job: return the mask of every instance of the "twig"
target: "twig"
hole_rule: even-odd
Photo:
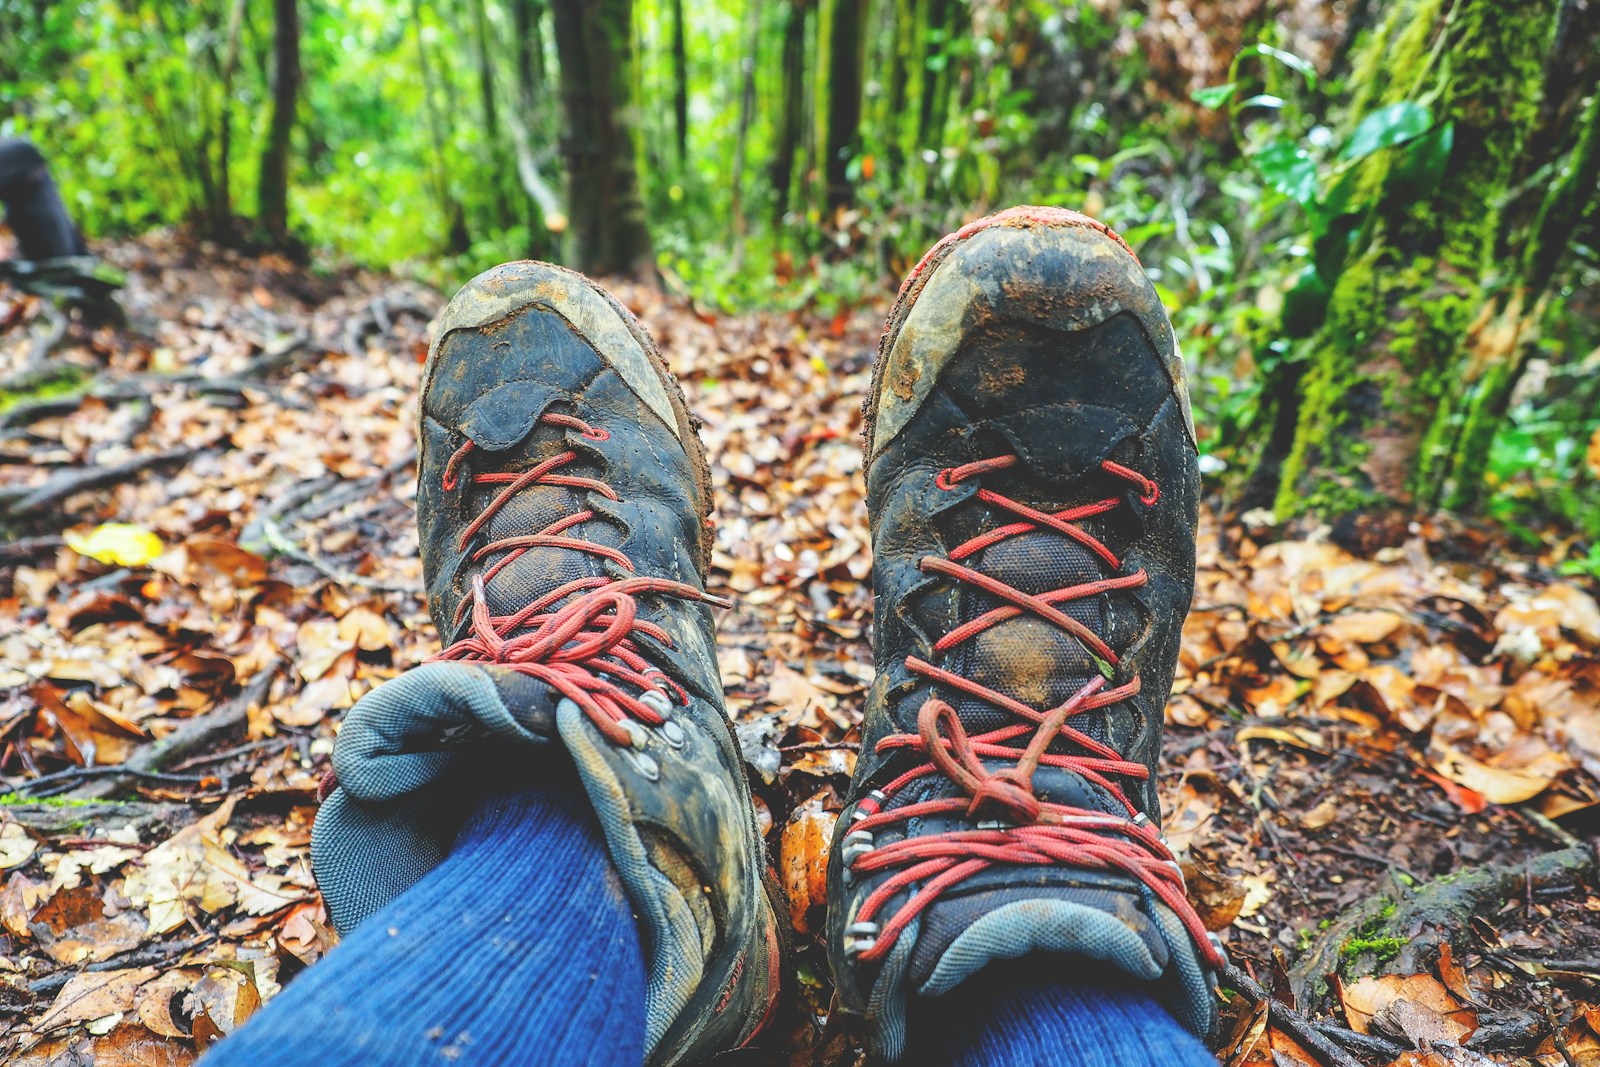
[[[65,539],[57,536],[41,536],[0,543],[0,566],[28,563],[53,553],[66,545]]]
[[[1380,1057],[1387,1061],[1394,1061],[1407,1050],[1406,1046],[1372,1034],[1361,1034],[1347,1028],[1328,1022],[1317,1021],[1310,1023],[1316,1031],[1341,1046],[1353,1052]]]
[[[1230,987],[1243,993],[1258,1003],[1267,1003],[1269,1011],[1269,1020],[1291,1036],[1306,1049],[1316,1055],[1328,1067],[1364,1067],[1361,1063],[1347,1052],[1324,1037],[1304,1015],[1285,1004],[1272,998],[1258,983],[1237,966],[1230,964],[1223,971],[1223,979]]]
[[[20,518],[50,509],[77,494],[121,483],[151,469],[185,463],[210,445],[201,447],[184,447],[136,456],[121,463],[108,466],[74,469],[53,475],[41,485],[0,509],[7,518]]]
[[[272,555],[283,556],[311,566],[325,577],[339,585],[376,591],[415,594],[421,592],[421,586],[411,583],[386,583],[341,570],[290,540],[275,521],[268,519],[261,524],[259,531]]]
[[[97,972],[164,964],[186,953],[216,941],[216,934],[206,934],[178,941],[148,946],[90,963],[81,968],[61,970],[29,983],[29,991],[39,996],[53,995],[78,973]]]
[[[233,735],[244,726],[249,708],[265,700],[275,675],[275,667],[268,667],[253,677],[235,697],[210,711],[186,721],[171,734],[142,748],[118,769],[126,773],[96,779],[71,793],[75,799],[92,799],[108,796],[131,786],[141,774],[156,772]]]
[[[20,796],[44,798],[67,792],[83,780],[112,776],[125,776],[171,784],[198,784],[207,776],[174,774],[131,768],[125,765],[108,764],[104,765],[74,766],[52,773],[10,784],[11,790]]]
[[[49,329],[36,342],[28,358],[28,366],[41,365],[66,335],[70,320],[59,311],[51,300],[45,299],[38,304],[41,316],[49,320]]]

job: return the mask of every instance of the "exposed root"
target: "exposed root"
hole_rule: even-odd
[[[1471,917],[1492,912],[1509,900],[1544,889],[1575,886],[1600,874],[1600,860],[1593,845],[1581,844],[1537,856],[1525,863],[1487,865],[1469,868],[1414,888],[1390,872],[1388,885],[1335,920],[1290,971],[1290,979],[1298,1002],[1310,1003],[1323,994],[1327,980],[1336,975],[1350,978],[1379,973],[1414,974],[1430,970],[1436,964],[1441,944],[1462,950]],[[1359,948],[1362,944],[1375,942],[1393,946],[1393,952]]]

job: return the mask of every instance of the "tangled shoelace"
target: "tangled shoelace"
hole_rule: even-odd
[[[905,660],[908,670],[1004,710],[1023,722],[969,735],[952,705],[931,695],[919,710],[916,733],[891,734],[877,743],[877,752],[908,748],[929,758],[857,804],[853,835],[927,816],[1002,817],[1010,826],[981,821],[976,829],[941,832],[854,850],[847,835],[845,863],[854,876],[895,871],[870,893],[857,914],[855,928],[872,931],[870,943],[857,945],[856,958],[871,962],[887,954],[905,928],[948,889],[990,867],[1060,865],[1124,873],[1143,884],[1179,918],[1209,964],[1220,969],[1226,963],[1186,897],[1182,875],[1160,835],[1114,780],[1147,780],[1150,770],[1067,724],[1071,717],[1118,703],[1140,692],[1139,676],[1111,689],[1105,676],[1095,676],[1059,707],[1041,712],[1009,696],[911,655]],[[1048,528],[1077,541],[1115,571],[1122,568],[1118,556],[1076,523],[1111,511],[1124,502],[1120,495],[1047,514],[986,488],[978,488],[976,498],[1019,519],[961,543],[945,557],[923,557],[918,568],[979,588],[1004,603],[950,630],[932,648],[942,654],[1002,622],[1028,613],[1070,632],[1110,675],[1120,660],[1116,652],[1087,626],[1058,609],[1061,604],[1147,584],[1145,570],[1032,595],[961,562],[1006,539]],[[1033,790],[1033,776],[1040,765],[1071,771],[1103,789],[1127,810],[1127,817],[1041,801]],[[883,811],[900,790],[932,774],[952,781],[965,795],[910,803]],[[935,485],[948,492],[967,479],[1017,465],[1015,455],[987,459],[940,471]],[[1160,493],[1155,481],[1112,461],[1102,462],[1103,472],[1135,484],[1146,507],[1155,503]],[[920,882],[920,888],[879,927],[874,920],[891,899]],[[1082,751],[1070,754],[1048,751],[1059,737]],[[983,759],[1005,761],[1011,765],[990,772]]]
[[[624,684],[646,694],[664,691],[685,706],[690,699],[682,687],[644,658],[634,638],[639,634],[672,648],[671,635],[638,615],[638,594],[660,594],[727,607],[728,602],[688,584],[663,578],[594,576],[567,582],[543,594],[510,615],[492,616],[485,591],[486,582],[534,547],[560,547],[608,559],[630,573],[636,567],[621,550],[567,534],[572,529],[596,517],[594,509],[583,509],[555,521],[536,532],[493,540],[475,549],[470,558],[475,563],[505,553],[473,578],[472,595],[457,607],[456,627],[470,611],[470,633],[428,660],[495,664],[541,680],[578,706],[609,740],[624,747],[638,742],[632,720],[659,727],[667,720],[661,708],[624,688]],[[488,472],[471,475],[470,484],[504,486],[462,532],[457,547],[462,552],[514,495],[533,486],[558,486],[589,491],[616,502],[620,497],[604,480],[559,472],[580,457],[570,448],[522,472]],[[590,440],[607,441],[609,433],[568,414],[544,413],[540,423],[577,431]],[[460,466],[475,447],[469,439],[450,457],[442,477],[443,489],[453,492],[460,484]]]

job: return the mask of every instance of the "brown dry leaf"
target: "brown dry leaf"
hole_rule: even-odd
[[[1441,943],[1437,967],[1441,980],[1448,990],[1464,1003],[1470,1003],[1475,999],[1466,972],[1454,959],[1453,951],[1448,941]]]
[[[1600,609],[1593,597],[1571,585],[1557,584],[1537,589],[1513,588],[1509,603],[1496,614],[1493,625],[1499,634],[1495,647],[1496,654],[1507,654],[1525,661],[1533,661],[1544,653],[1559,651],[1564,642],[1564,631],[1589,648],[1600,647]]]
[[[91,885],[60,890],[33,914],[30,926],[42,950],[51,958],[62,964],[74,965],[79,963],[104,960],[138,946],[146,936],[147,926],[136,913],[124,912],[108,915],[100,891]]]
[[[789,903],[791,924],[796,932],[804,935],[811,932],[811,909],[824,907],[827,897],[827,872],[829,849],[839,814],[827,808],[831,793],[823,789],[793,811],[783,828],[780,840],[781,872]]]
[[[831,711],[835,699],[812,682],[803,674],[791,668],[780,660],[775,660],[769,677],[768,700],[783,709],[786,721],[798,720],[814,726],[819,724],[815,717],[807,714],[814,709]]]
[[[33,838],[25,828],[16,822],[7,821],[0,824],[0,870],[15,868],[27,863],[35,853],[37,845]]]
[[[1282,726],[1252,725],[1239,729],[1234,738],[1242,750],[1248,742],[1254,740],[1265,740],[1322,753],[1327,751],[1326,741],[1322,733],[1309,727],[1297,726]]]
[[[283,922],[278,931],[277,940],[280,947],[307,965],[314,963],[325,955],[335,942],[336,938],[328,921],[320,895],[312,901],[296,906]]]
[[[49,897],[50,887],[47,883],[37,883],[19,873],[10,875],[0,889],[0,925],[14,937],[20,940],[26,940],[32,936],[29,926],[33,912]]]
[[[264,915],[306,899],[309,892],[285,883],[282,878],[267,873],[254,878],[223,844],[223,833],[238,798],[232,795],[214,812],[186,827],[133,864],[122,891],[131,902],[147,911],[151,934],[162,934],[178,928],[188,920],[191,907],[208,914],[233,906],[251,915]]]
[[[195,1037],[199,1038],[200,1018],[205,1016],[224,1036],[232,1033],[260,1008],[263,999],[255,983],[253,971],[247,973],[246,966],[217,965],[209,969],[196,984],[185,999],[185,1008],[196,1018]]]
[[[393,635],[389,624],[381,612],[363,606],[352,609],[338,621],[336,632],[338,640],[347,645],[369,652],[387,650],[393,646]]]
[[[1349,1025],[1358,1033],[1369,1034],[1375,1030],[1415,1042],[1425,1041],[1437,1044],[1459,1044],[1477,1028],[1476,1013],[1462,1005],[1439,980],[1427,973],[1405,976],[1389,975],[1364,977],[1352,983],[1339,982],[1339,993]]]
[[[1320,634],[1345,643],[1374,644],[1388,639],[1405,623],[1404,617],[1392,611],[1380,610],[1346,612],[1338,615],[1320,629]]]
[[[303,687],[293,703],[272,705],[272,717],[284,725],[298,727],[314,726],[326,719],[330,710],[343,710],[353,706],[361,691],[354,679],[357,668],[356,654],[351,650],[341,655],[326,673]]]
[[[156,1035],[141,1026],[123,1022],[103,1037],[95,1038],[88,1048],[94,1067],[189,1067],[199,1056],[187,1043]]]
[[[1479,760],[1436,738],[1427,751],[1429,762],[1439,774],[1480,794],[1493,804],[1514,804],[1531,799],[1547,789],[1558,777],[1572,766],[1572,761],[1563,754],[1546,749],[1515,765],[1502,766]]]
[[[1175,856],[1182,857],[1189,852],[1195,839],[1218,811],[1222,801],[1222,792],[1215,775],[1209,771],[1197,774],[1186,774],[1182,780],[1175,801],[1165,805],[1166,812],[1163,822],[1163,829],[1167,836],[1169,848]]]
[[[1301,694],[1303,683],[1289,674],[1276,674],[1260,680],[1260,684],[1241,688],[1238,694],[1241,700],[1257,715],[1264,718],[1274,718],[1282,716]]]
[[[47,1012],[30,1028],[37,1033],[44,1033],[78,1023],[93,1023],[115,1016],[120,1017],[134,1007],[139,989],[159,973],[155,966],[74,974],[58,993]]]
[[[200,972],[190,967],[166,972],[140,989],[136,1007],[138,1019],[153,1033],[166,1037],[189,1038],[189,1031],[178,1025],[172,1014],[175,998],[187,995],[200,976]]]
[[[188,540],[183,546],[189,566],[182,577],[191,580],[201,577],[219,576],[238,586],[259,584],[267,576],[267,564],[263,559],[230,542],[197,538]]]
[[[1314,831],[1322,829],[1332,823],[1341,815],[1341,805],[1332,798],[1326,798],[1306,813],[1301,819],[1301,825],[1304,829]]]
[[[1186,862],[1182,864],[1188,898],[1208,931],[1220,931],[1226,929],[1239,917],[1246,899],[1246,887],[1235,877],[1231,877],[1210,863]]]

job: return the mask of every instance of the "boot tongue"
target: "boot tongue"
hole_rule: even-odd
[[[1100,673],[1092,654],[1075,635],[1029,612],[993,625],[965,642],[958,672],[970,680],[1043,711],[1063,704]],[[967,562],[976,570],[1032,596],[1101,579],[1108,573],[1104,562],[1080,545],[1051,530],[1020,535],[992,546]],[[965,697],[957,708],[970,732],[992,729],[1019,721],[980,698]],[[1108,597],[1101,596],[1057,604],[1060,611],[1102,636],[1108,632]],[[963,590],[962,619],[971,619],[1006,603],[989,593],[969,586]]]
[[[1104,671],[1096,655],[1076,635],[1026,610],[991,626],[963,643],[949,667],[970,680],[1045,712],[1066,702]],[[1046,526],[1008,538],[963,561],[964,565],[1034,597],[1112,577],[1116,573],[1106,560],[1077,540]],[[1057,602],[1054,606],[1117,651],[1126,646],[1142,624],[1138,603],[1125,591]],[[1052,514],[1071,505],[1121,495],[1121,488],[1102,478],[1080,479],[1070,501],[1038,499],[1038,476],[1030,466],[1023,475],[986,476],[984,485],[1011,499]],[[956,707],[970,733],[1018,723],[1017,718],[976,697],[964,696]],[[1129,535],[1121,508],[1075,524],[1117,553]],[[950,545],[1010,523],[1017,517],[997,507],[983,515],[974,508],[959,517]],[[971,620],[1008,602],[964,582],[960,589],[959,620]],[[1104,739],[1103,712],[1092,711],[1068,720],[1069,725],[1097,739]],[[1058,740],[1050,750],[1067,753],[1072,747]]]
[[[533,601],[564,584],[586,578],[611,575],[614,570],[602,556],[563,546],[526,547],[513,562],[501,567],[484,583],[490,612],[499,617],[514,615]],[[512,494],[473,538],[468,551],[475,551],[497,540],[529,536],[590,507],[587,491],[566,486],[530,485]],[[531,427],[514,441],[515,453],[478,451],[471,461],[476,472],[521,473],[568,450],[565,429],[544,425],[535,430]],[[615,547],[620,540],[620,530],[598,516],[556,535]],[[482,513],[507,486],[503,484],[473,485],[470,498],[472,514]],[[486,573],[518,548],[490,553],[468,569],[468,573]],[[594,476],[597,470],[580,456],[557,470],[556,474]]]

